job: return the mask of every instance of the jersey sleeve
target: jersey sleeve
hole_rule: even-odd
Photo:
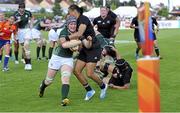
[[[136,20],[134,17],[131,22],[131,25],[134,25]]]
[[[13,17],[16,19],[14,20],[18,20],[18,12],[16,11],[13,15]]]
[[[32,14],[29,10],[28,13],[28,14],[30,18],[32,18]]]
[[[61,38],[65,38],[64,37],[68,36],[68,32],[66,27],[60,32],[59,39]]]
[[[113,19],[116,19],[117,17],[117,16],[114,12],[110,11],[110,14]]]
[[[93,25],[96,25],[97,23],[97,19],[96,17],[93,21]]]

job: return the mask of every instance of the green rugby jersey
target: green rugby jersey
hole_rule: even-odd
[[[64,48],[60,45],[58,45],[55,49],[54,53],[53,54],[61,57],[70,58],[73,56],[73,52],[68,48]],[[59,39],[62,38],[66,37],[66,36],[70,35],[70,32],[69,32],[67,27],[66,27],[60,32]]]
[[[24,14],[22,16],[17,10],[14,14],[15,20],[19,20],[20,18],[21,21],[17,23],[18,27],[19,28],[23,29],[21,28],[27,28],[28,27],[28,23],[29,21],[32,17],[32,13],[29,11],[25,10]]]

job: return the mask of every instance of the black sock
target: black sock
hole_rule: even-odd
[[[39,58],[40,50],[42,48],[38,47],[36,49],[37,58]]]
[[[41,84],[41,88],[40,86],[41,90],[44,90],[48,85],[45,84],[45,80],[43,80]]]
[[[138,56],[140,48],[136,48],[136,53]]]
[[[159,53],[159,48],[157,47],[155,47],[155,51],[157,56],[161,55]]]
[[[42,57],[45,57],[46,47],[47,46],[42,46]]]
[[[10,48],[10,51],[9,56],[12,57],[12,48]]]
[[[50,59],[52,55],[53,49],[51,46],[49,49],[49,59]]]
[[[22,55],[22,59],[25,59],[24,56],[23,52]]]
[[[15,60],[19,61],[18,60],[18,51],[16,51],[14,52],[15,56]]]
[[[25,58],[25,63],[27,64],[31,64],[31,59],[29,59]]]
[[[105,84],[103,82],[102,85],[101,84],[100,88],[103,89],[105,88]]]
[[[70,87],[69,84],[63,84],[62,87],[61,91],[62,95],[62,100],[66,98],[67,98],[69,91]]]
[[[92,89],[89,85],[88,83],[83,85],[86,90],[87,91],[91,91]]]

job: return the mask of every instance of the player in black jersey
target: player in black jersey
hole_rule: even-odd
[[[90,43],[88,44],[92,45],[88,48],[85,48],[87,47],[83,45],[82,49],[81,49],[78,57],[76,63],[75,67],[74,72],[76,76],[81,83],[83,85],[87,92],[84,100],[88,100],[92,98],[95,93],[95,90],[92,89],[88,83],[83,73],[84,68],[86,67],[87,71],[87,75],[90,79],[94,80],[98,84],[101,89],[100,97],[101,99],[105,98],[107,87],[107,85],[103,83],[103,82],[96,74],[95,76],[94,70],[98,61],[99,61],[101,54],[101,49],[99,41],[96,39],[94,30],[92,25],[90,21],[87,17],[82,14],[83,13],[82,9],[78,7],[79,6],[72,4],[69,8],[69,15],[74,16],[77,18],[77,27],[78,31],[75,33],[67,37],[66,36],[66,40],[77,39],[81,39],[82,41],[82,43],[85,39],[90,41]]]
[[[136,59],[139,58],[139,52],[141,48],[140,37],[138,25],[138,16],[137,16],[133,18],[131,23],[130,28],[133,28],[134,30],[134,38],[136,42],[137,46],[135,54]],[[154,40],[153,38],[154,42],[154,47],[156,54],[160,59],[161,57],[160,58],[159,48],[157,44],[157,41],[155,31],[156,33],[154,26],[155,24],[157,27],[157,33],[159,30],[159,26],[155,18],[153,16],[152,19],[152,26],[153,34]]]
[[[111,73],[112,75],[110,79],[110,80],[107,81],[109,85],[111,88],[120,89],[128,89],[130,86],[130,82],[131,76],[133,71],[130,65],[125,59],[121,58],[121,57],[116,49],[112,46],[106,46],[103,48],[102,55],[104,56],[108,56],[112,57],[115,61],[115,62],[116,63],[112,64],[105,62],[100,62],[100,65],[99,66],[101,71],[105,71]],[[109,78],[107,77],[105,78],[103,79],[105,79]]]
[[[100,10],[100,16],[96,17],[93,22],[93,25],[97,27],[97,31],[98,31],[104,36],[107,41],[111,44],[113,43],[112,40],[114,40],[115,36],[114,31],[114,26],[116,23],[115,19],[111,18],[113,17],[108,16],[108,11],[106,7],[101,7]]]

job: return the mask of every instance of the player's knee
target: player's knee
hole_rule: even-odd
[[[25,40],[24,42],[24,46],[29,46],[29,40]]]
[[[25,46],[24,47],[24,51],[27,58],[30,58],[30,52],[29,47]]]
[[[54,78],[55,77],[49,77],[47,76],[45,80],[45,84],[48,85],[49,85],[53,82]]]
[[[93,75],[94,77],[94,70],[88,70],[87,72],[87,76],[88,78],[92,78]]]
[[[37,40],[37,46],[40,47],[41,47],[43,42],[42,39],[38,39],[40,40]]]
[[[63,71],[61,74],[62,85],[63,84],[69,84],[69,79],[71,75],[71,72],[67,71]]]
[[[42,45],[45,46],[47,45],[47,42],[44,38],[42,41]]]

